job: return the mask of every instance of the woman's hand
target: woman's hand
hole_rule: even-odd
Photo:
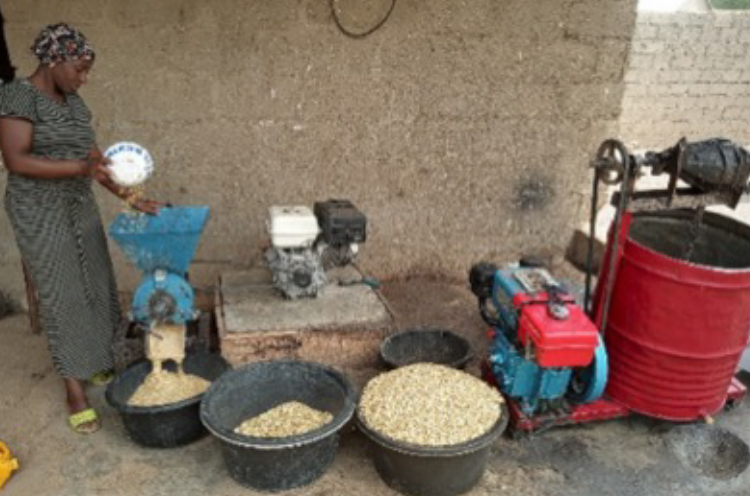
[[[90,151],[85,161],[84,175],[89,175],[99,182],[103,184],[112,182],[111,172],[107,166],[112,162],[108,157],[104,157],[100,151],[95,148]]]
[[[88,174],[92,175],[95,179],[117,196],[128,204],[130,208],[136,211],[152,215],[158,214],[159,210],[163,207],[171,205],[160,202],[147,199],[142,197],[143,191],[136,189],[125,188],[118,185],[113,181],[111,172],[107,166],[111,164],[111,160],[103,155],[96,145],[90,152],[86,160]]]
[[[111,163],[109,158],[104,156],[100,150],[96,147],[93,147],[89,153],[86,160],[91,164],[95,164],[100,163],[107,164]]]
[[[166,205],[163,203],[143,198],[128,202],[132,209],[140,212],[153,215],[158,214],[159,210]]]
[[[112,181],[111,172],[109,168],[103,163],[99,163],[91,167],[90,174],[95,180],[101,183]]]

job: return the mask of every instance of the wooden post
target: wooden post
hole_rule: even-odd
[[[41,334],[41,323],[39,315],[38,300],[38,294],[27,269],[26,264],[22,262],[23,271],[24,275],[29,318],[31,329],[34,334]]]

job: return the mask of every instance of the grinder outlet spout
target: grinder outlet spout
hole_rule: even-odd
[[[151,326],[147,335],[146,350],[146,356],[154,365],[154,371],[159,372],[162,368],[162,363],[169,360],[173,361],[178,365],[178,369],[181,369],[181,365],[185,357],[186,339],[186,325],[155,324]]]

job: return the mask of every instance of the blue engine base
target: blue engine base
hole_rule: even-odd
[[[554,369],[542,368],[535,363],[520,356],[516,348],[508,340],[501,331],[497,329],[489,351],[489,364],[501,390],[508,396],[520,401],[522,411],[528,415],[532,414],[538,409],[541,400],[555,400],[563,397],[567,391],[572,377],[573,370],[569,368],[558,368]]]
[[[606,386],[608,373],[608,360],[606,350],[602,341],[596,349],[593,363],[587,367],[579,369],[565,368],[542,368],[533,361],[526,360],[508,340],[501,330],[496,329],[489,351],[488,361],[492,372],[502,392],[509,397],[519,401],[522,411],[528,415],[532,415],[539,409],[542,402],[565,399],[573,403],[588,403],[598,400],[603,394]]]

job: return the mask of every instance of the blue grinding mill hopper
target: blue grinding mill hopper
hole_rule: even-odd
[[[207,206],[162,208],[157,215],[129,214],[119,214],[110,227],[110,235],[133,264],[145,274],[133,297],[132,314],[134,320],[145,323],[163,323],[182,324],[195,318],[196,314],[193,305],[194,296],[192,287],[187,280],[187,272],[207,221],[209,210]]]
[[[130,261],[147,275],[159,269],[182,275],[186,274],[208,219],[209,206],[184,206],[178,207],[162,208],[157,215],[151,215],[120,213],[110,227],[110,235]]]

